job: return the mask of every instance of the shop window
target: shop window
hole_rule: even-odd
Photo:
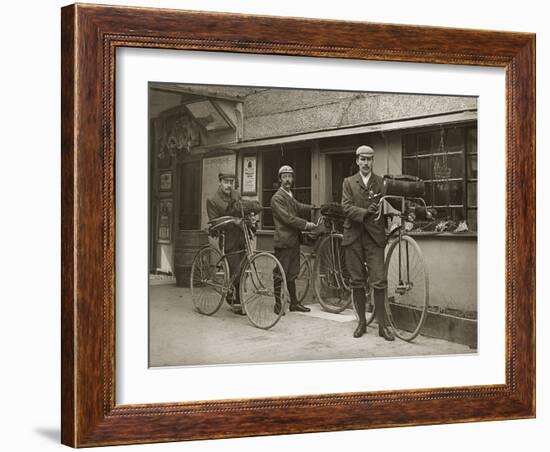
[[[274,226],[273,218],[270,206],[271,198],[279,188],[278,173],[278,169],[283,165],[289,165],[295,170],[295,177],[294,186],[292,190],[295,197],[299,202],[311,204],[311,148],[289,149],[280,148],[264,152],[262,155],[262,205],[267,208],[262,212],[262,229],[273,230]]]
[[[447,127],[404,135],[402,141],[403,148],[402,157],[402,163],[403,173],[417,176],[425,181],[426,192],[425,199],[427,205],[436,209],[439,218],[460,221],[466,220],[470,230],[477,230],[477,128],[472,125]]]

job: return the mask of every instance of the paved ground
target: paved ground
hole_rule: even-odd
[[[351,337],[356,323],[351,309],[341,314],[332,314],[322,311],[317,304],[311,304],[312,313],[288,313],[270,330],[262,330],[253,326],[246,317],[233,314],[225,304],[212,317],[201,315],[194,311],[189,290],[172,285],[151,285],[150,328],[150,367],[261,362],[273,362],[365,358],[372,357],[473,353],[467,346],[420,336],[412,344],[403,341],[387,342],[378,336],[376,327],[370,326],[366,335],[358,339]]]

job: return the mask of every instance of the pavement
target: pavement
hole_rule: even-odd
[[[177,287],[174,283],[150,286],[150,300],[149,363],[150,367],[173,366],[278,362],[364,358],[458,354],[467,354],[477,352],[466,346],[448,341],[420,336],[410,343],[397,339],[393,342],[388,342],[378,336],[376,324],[369,326],[367,334],[360,338],[351,337],[356,323],[353,312],[349,309],[340,314],[333,314],[323,311],[318,304],[309,301],[310,313],[288,312],[272,329],[264,330],[254,327],[246,317],[233,314],[225,303],[216,314],[209,316],[201,315],[194,310],[189,289]]]

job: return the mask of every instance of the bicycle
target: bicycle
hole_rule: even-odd
[[[419,335],[426,318],[429,304],[429,277],[420,248],[415,240],[405,232],[402,223],[407,220],[406,204],[412,202],[419,203],[427,211],[426,204],[422,198],[387,195],[381,197],[375,219],[377,222],[382,214],[390,218],[398,217],[402,224],[390,233],[384,266],[388,284],[385,300],[385,309],[390,325],[396,336],[405,341],[411,341]],[[312,276],[313,286],[317,300],[326,311],[339,314],[351,305],[350,275],[346,270],[344,252],[342,245],[343,236],[338,225],[345,217],[339,205],[333,204],[323,206],[318,223],[326,226],[327,232],[322,235],[317,244]],[[364,262],[367,278],[366,287],[367,297],[366,320],[368,325],[373,321],[375,314],[372,289],[368,285],[368,269]],[[382,212],[386,202],[390,205],[389,201],[397,201],[401,208],[387,213]],[[332,207],[332,214],[328,212],[327,206]],[[327,209],[323,215],[323,208]]]
[[[240,278],[239,291],[241,307],[251,323],[258,328],[268,329],[274,326],[280,319],[284,313],[288,302],[288,293],[286,289],[286,279],[282,266],[275,256],[267,252],[254,250],[252,242],[256,226],[255,213],[264,209],[260,208],[246,211],[242,208],[242,218],[226,216],[210,221],[208,225],[208,232],[211,237],[219,239],[219,249],[208,244],[199,250],[193,260],[191,272],[191,293],[194,306],[199,313],[210,316],[216,313],[226,299],[234,299],[236,277]],[[225,254],[225,230],[230,225],[237,225],[241,230],[245,239],[245,249]],[[244,252],[244,255],[240,262],[240,272],[230,275],[228,256]],[[281,309],[275,309],[275,302],[274,287],[278,283],[282,288],[280,297]]]
[[[425,322],[429,305],[429,277],[421,249],[415,239],[406,233],[404,223],[410,219],[406,209],[407,203],[419,203],[421,208],[428,214],[428,210],[423,198],[392,195],[386,195],[381,197],[375,222],[382,215],[391,218],[398,218],[400,223],[390,234],[389,244],[385,259],[385,272],[387,276],[387,288],[385,300],[385,310],[390,324],[395,335],[404,341],[411,341],[417,337]],[[395,201],[401,208],[393,208],[388,212],[383,212],[385,206],[391,206],[390,201]]]
[[[341,313],[350,306],[352,301],[351,297],[350,276],[347,270],[342,242],[343,238],[342,229],[342,224],[345,217],[340,204],[331,203],[321,206],[321,215],[316,223],[326,231],[318,238],[314,248],[314,257],[312,283],[316,299],[325,311],[333,313]],[[372,294],[372,290],[367,289],[367,305],[366,316],[367,324],[371,323],[374,318],[374,306]]]

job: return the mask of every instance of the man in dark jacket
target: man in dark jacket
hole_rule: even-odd
[[[300,263],[300,237],[301,231],[315,229],[315,224],[300,217],[311,214],[311,206],[298,202],[291,191],[294,181],[294,171],[289,165],[283,165],[278,172],[280,187],[270,200],[275,227],[274,244],[275,255],[280,262],[285,273],[290,300],[290,311],[309,312],[310,309],[298,302],[296,294],[296,285],[295,281],[299,273]],[[281,308],[280,296],[281,290],[280,276],[275,268],[274,274],[275,306],[274,311],[278,314]]]
[[[239,287],[240,279],[240,264],[245,251],[245,240],[242,229],[237,224],[230,224],[225,227],[224,234],[224,249],[220,250],[227,255],[227,259],[230,271],[230,277],[234,279],[234,291],[227,301],[232,307],[234,312],[244,316],[240,303]],[[207,199],[207,213],[210,221],[223,216],[241,217],[240,193],[234,187],[235,179],[235,174],[231,173],[219,173],[219,186],[217,191],[211,198]]]
[[[342,207],[346,216],[344,224],[344,235],[342,244],[345,250],[346,265],[351,276],[352,298],[358,317],[358,325],[353,334],[354,337],[361,337],[366,331],[366,277],[364,263],[366,262],[370,285],[373,289],[375,308],[379,329],[379,335],[389,341],[394,340],[393,334],[387,327],[385,311],[385,293],[387,286],[387,280],[384,269],[384,251],[386,239],[383,215],[377,222],[375,219],[383,185],[383,179],[372,171],[374,159],[374,151],[372,147],[363,145],[356,149],[356,162],[359,168],[359,172],[343,180]]]

